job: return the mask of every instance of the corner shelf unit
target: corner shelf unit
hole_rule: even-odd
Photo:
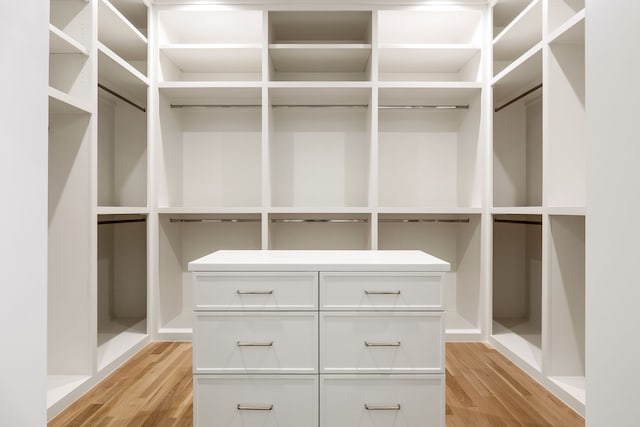
[[[586,162],[585,157],[585,97],[584,0],[535,1],[499,0],[493,9],[494,25],[506,27],[494,40],[494,63],[497,73],[493,79],[493,217],[493,263],[492,279],[493,325],[489,341],[514,362],[580,414],[585,414],[585,213]],[[499,42],[510,33],[518,34],[519,48],[513,55],[501,56]]]
[[[48,349],[48,377],[47,406],[49,420],[134,354],[149,340],[147,325],[147,224],[120,224],[121,220],[133,218],[144,221],[148,214],[147,195],[147,131],[146,114],[132,104],[145,109],[147,103],[146,38],[128,19],[133,19],[138,26],[146,28],[148,5],[141,0],[50,0],[49,133],[49,198]],[[143,43],[133,43],[127,36],[135,33]]]

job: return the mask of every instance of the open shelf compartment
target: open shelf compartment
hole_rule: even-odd
[[[483,290],[481,267],[481,215],[423,214],[404,213],[406,214],[378,214],[378,250],[421,250],[451,263],[451,270],[445,274],[445,312],[447,340],[452,341],[458,339],[477,339],[481,330],[483,311],[481,305]]]
[[[273,88],[269,90],[270,118],[271,207],[363,207],[368,206],[368,188],[370,141],[370,125],[373,112],[370,107],[371,89],[363,88]]]
[[[482,156],[483,144],[482,127],[481,88],[408,88],[379,88],[378,142],[379,146],[378,161],[379,178],[378,203],[383,208],[394,207],[423,208],[480,208],[482,201]]]
[[[160,173],[166,178],[158,184],[158,203],[160,207],[206,207],[218,208],[241,207],[258,207],[262,205],[261,183],[262,157],[262,93],[260,88],[233,87],[215,88],[196,88],[160,88],[159,105],[159,140],[158,149]]]
[[[365,250],[371,248],[370,229],[370,213],[271,213],[269,217],[269,249],[282,250]]]
[[[535,370],[541,373],[542,365],[542,215],[495,215],[493,227],[493,305],[493,323],[492,338],[499,344]]]
[[[160,214],[159,219],[160,226],[159,243],[159,261],[160,269],[158,289],[159,293],[158,317],[159,333],[162,338],[171,339],[189,339],[192,331],[192,276],[188,269],[189,262],[217,250],[244,249],[261,250],[261,214],[202,214]]]
[[[97,364],[98,370],[103,369],[147,338],[147,228],[146,217],[142,215],[98,215],[98,262],[97,299],[98,303]]]

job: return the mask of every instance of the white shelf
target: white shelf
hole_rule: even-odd
[[[410,206],[388,207],[381,206],[375,210],[380,214],[396,214],[410,216],[414,214],[440,214],[467,215],[478,214],[482,213],[483,209],[479,207],[453,207],[449,206],[437,207]]]
[[[553,32],[549,37],[549,43],[574,44],[584,44],[585,38],[585,18],[586,14],[584,9],[583,9],[568,20]]]
[[[147,330],[146,319],[134,319],[118,319],[106,324],[101,325],[98,331],[97,340],[98,340],[97,357],[98,370],[103,369],[140,343],[147,339]]]
[[[493,339],[507,350],[536,371],[540,372],[542,363],[541,336],[540,329],[532,326],[525,321],[511,319],[508,321],[493,321],[493,332],[491,336]],[[508,323],[508,326],[503,325],[501,322]]]
[[[228,43],[249,44],[261,44],[263,36],[263,13],[259,10],[231,10],[221,7],[202,5],[191,5],[187,8],[181,9],[159,9],[158,14],[158,38],[160,45],[177,43],[182,44],[201,43],[224,44]]]
[[[262,44],[168,44],[160,46],[160,50],[182,73],[253,73],[259,76],[262,70]]]
[[[493,54],[494,60],[513,60],[521,55],[528,50],[542,39],[542,0],[534,0],[498,35],[495,38],[493,42]]]
[[[586,401],[586,377],[582,376],[552,376],[548,378],[550,380],[573,398],[579,402],[580,404],[585,405]]]
[[[371,43],[371,12],[367,11],[270,11],[269,15],[270,35],[269,44],[276,44],[286,43],[291,44],[309,44],[313,43],[350,44]]]
[[[56,27],[52,24],[49,25],[49,51],[53,54],[80,54],[86,56],[90,55],[86,47]]]
[[[103,44],[98,41],[98,79],[101,84],[105,84],[108,88],[117,92],[121,95],[127,97],[143,106],[146,106],[148,81],[146,77]]]
[[[261,214],[263,210],[261,207],[158,207],[158,214],[187,215],[233,215],[231,216],[242,214]]]
[[[371,54],[371,44],[269,44],[269,51],[273,68],[276,73],[282,72],[303,73],[315,72],[320,73],[365,73],[368,67]]]
[[[494,215],[542,215],[544,212],[544,208],[540,206],[526,206],[522,207],[493,207],[490,212]]]
[[[160,93],[173,105],[253,105],[260,106],[262,103],[262,92],[259,85],[250,86],[208,85],[196,83],[196,84],[185,82],[185,84],[163,83],[159,88]]]
[[[47,377],[47,408],[51,408],[55,404],[60,401],[86,382],[91,379],[91,375],[65,375],[49,374]]]
[[[380,74],[391,73],[443,73],[454,74],[459,72],[474,56],[479,54],[481,50],[479,46],[470,44],[448,45],[442,44],[422,45],[418,44],[410,45],[397,45],[385,44],[379,46],[379,70]]]
[[[100,215],[146,215],[149,213],[149,209],[146,207],[130,207],[122,206],[124,207],[116,206],[97,206],[97,214]]]
[[[451,90],[452,93],[461,89],[483,89],[483,82],[469,81],[381,81],[377,83],[377,87],[381,89],[387,89],[391,88],[400,89],[405,89],[409,92],[415,89],[444,89]]]
[[[98,40],[121,57],[128,61],[146,61],[147,55],[147,40],[145,36],[127,20],[127,18],[112,5],[109,0],[99,0],[98,19]]]
[[[336,207],[318,206],[314,207],[271,207],[267,210],[269,214],[278,214],[276,215],[286,214],[337,214],[341,215],[346,214],[355,214],[353,215],[367,214],[371,214],[371,209],[367,207]]]
[[[549,215],[568,216],[586,216],[586,207],[582,206],[547,206],[546,211]]]
[[[373,85],[368,81],[270,81],[266,85],[272,89],[292,89],[299,90],[316,89],[329,90],[334,90],[340,92],[347,90],[352,90],[371,89]],[[307,104],[315,100],[312,98],[308,98],[304,104]]]
[[[58,90],[50,86],[48,91],[49,95],[49,112],[58,114],[90,114],[93,112],[91,106],[72,96]]]
[[[477,87],[438,87],[398,86],[386,86],[379,89],[379,106],[386,106],[436,105],[468,105],[475,101],[480,96],[481,88]],[[480,108],[479,104],[476,108]]]
[[[493,36],[494,38],[501,32],[530,4],[532,0],[497,0],[492,10],[494,30]]]
[[[503,102],[507,101],[509,97],[515,96],[525,91],[542,82],[542,44],[540,42],[498,74],[493,80],[492,84],[494,88],[494,105],[499,106]]]
[[[332,84],[314,85],[309,84],[304,87],[288,85],[282,86],[272,86],[269,91],[269,101],[271,105],[370,105],[371,90],[369,87],[346,85],[336,85]]]
[[[146,37],[148,8],[150,7],[150,0],[109,0],[114,7],[139,31]]]
[[[428,43],[463,44],[481,42],[481,28],[482,14],[480,10],[467,9],[467,10],[443,7],[434,7],[429,10],[382,10],[378,12],[378,40],[381,45],[389,43],[415,43],[419,44]]]
[[[548,0],[547,10],[548,18],[548,29],[549,33],[556,33],[559,28],[566,26],[567,22],[573,20],[576,14],[584,14],[585,4],[585,0]]]

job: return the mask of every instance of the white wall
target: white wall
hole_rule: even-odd
[[[0,1],[0,79],[3,99],[0,106],[0,336],[2,341],[0,355],[0,425],[21,427],[43,426],[46,422],[46,285],[47,255],[47,126],[48,46],[49,1]]]
[[[640,406],[638,402],[638,388],[640,384],[640,175],[640,84],[640,50],[637,45],[640,38],[640,3],[636,0],[587,0],[586,40],[587,170],[586,278],[586,354],[587,394],[586,418],[588,427],[637,426],[640,418]]]

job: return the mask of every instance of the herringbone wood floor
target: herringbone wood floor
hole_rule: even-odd
[[[94,427],[119,426],[179,427],[192,425],[191,344],[182,342],[151,343],[114,373],[49,423],[49,427],[88,426]],[[554,397],[490,346],[480,343],[449,343],[446,347],[447,376],[446,417],[447,427],[535,427],[542,426],[565,427],[584,426],[584,420]]]

